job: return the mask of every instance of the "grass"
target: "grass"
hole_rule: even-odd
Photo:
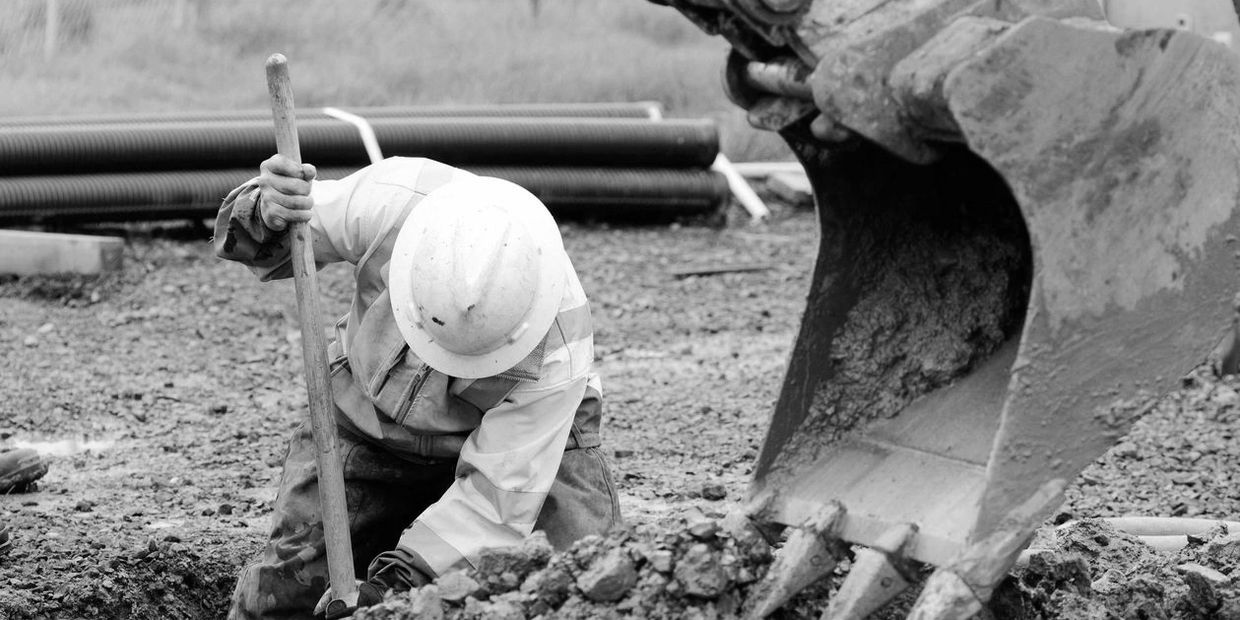
[[[536,13],[530,0],[96,0],[60,0],[59,39],[54,56],[44,55],[46,0],[4,0],[0,14],[0,116],[55,115],[261,108],[267,106],[263,61],[274,51],[288,55],[298,106],[621,101],[654,100],[662,103],[669,117],[713,117],[720,123],[724,152],[736,161],[785,157],[788,151],[775,135],[751,129],[723,93],[720,76],[728,45],[720,38],[707,35],[674,10],[642,0],[540,0]]]

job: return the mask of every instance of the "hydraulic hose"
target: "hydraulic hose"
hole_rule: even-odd
[[[254,168],[243,169],[13,177],[0,177],[0,225],[14,225],[98,221],[131,221],[214,217],[225,194],[254,176]],[[700,215],[719,209],[729,195],[726,180],[719,174],[704,170],[671,170],[592,168],[469,167],[476,173],[504,178],[524,186],[541,199],[558,219],[643,219]],[[356,167],[333,168],[319,168],[320,179],[341,178],[355,171]]]
[[[462,168],[470,165],[693,168],[710,167],[719,150],[717,126],[711,120],[668,120],[657,122],[632,119],[493,118],[388,119],[380,117],[369,122],[385,156],[405,155],[427,157]],[[226,121],[13,128],[0,132],[0,175],[74,174],[234,168],[254,165],[274,152],[274,135],[269,121]],[[322,166],[359,166],[370,162],[356,126],[336,119],[312,119],[299,123],[303,160]]]
[[[656,101],[641,102],[591,103],[463,105],[346,107],[336,106],[341,110],[369,119],[386,118],[497,117],[501,118],[534,117],[613,118],[655,119],[662,118],[662,106]],[[249,120],[269,120],[270,111],[266,109],[245,110],[176,112],[159,113],[82,115],[69,117],[49,116],[0,117],[0,128],[97,125],[163,123],[225,122]],[[330,118],[321,108],[298,109],[298,119],[305,120]]]

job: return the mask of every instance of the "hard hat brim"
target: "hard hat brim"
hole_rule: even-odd
[[[431,193],[412,209],[397,235],[389,267],[389,295],[397,327],[414,354],[434,369],[453,377],[471,379],[494,376],[512,368],[532,353],[554,323],[562,300],[570,266],[556,227],[534,226],[529,227],[529,232],[537,237],[538,246],[545,249],[538,254],[539,289],[525,318],[526,328],[514,339],[489,352],[472,355],[462,354],[446,349],[433,340],[430,334],[420,327],[411,279],[393,275],[411,273],[420,238],[418,231],[427,225],[425,203],[434,199],[435,191]]]

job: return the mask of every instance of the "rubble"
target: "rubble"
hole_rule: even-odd
[[[1176,553],[1159,553],[1136,537],[1116,530],[1102,520],[1085,519],[1040,535],[1033,544],[1038,548],[1027,554],[1028,561],[1002,583],[991,604],[996,617],[1020,620],[1051,618],[1164,618],[1170,620],[1203,620],[1209,618],[1240,618],[1240,589],[1237,585],[1235,556],[1237,536],[1219,527],[1211,531],[1209,540],[1190,539],[1188,546]]]
[[[416,617],[455,620],[550,617],[572,619],[631,617],[666,618],[735,618],[749,586],[764,574],[771,561],[771,546],[761,539],[742,515],[730,515],[721,522],[691,510],[679,529],[637,525],[618,529],[606,537],[588,536],[566,551],[549,554],[545,536],[537,531],[519,548],[486,556],[477,569],[448,574],[413,592],[392,595],[383,603],[354,615],[363,620],[393,620]]]

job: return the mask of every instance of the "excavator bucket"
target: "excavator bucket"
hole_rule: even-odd
[[[804,585],[829,573],[850,545],[860,545],[852,570],[824,618],[860,618],[881,607],[916,578],[919,564],[936,566],[911,615],[920,618],[965,618],[979,611],[1035,530],[1060,505],[1064,486],[1123,436],[1144,410],[1232,336],[1240,272],[1240,58],[1228,45],[1240,32],[1228,0],[1187,2],[1092,0],[654,0],[674,7],[709,33],[725,35],[733,47],[725,73],[726,90],[755,126],[779,132],[802,162],[813,186],[821,229],[819,252],[801,326],[750,489],[750,515],[761,524],[793,528],[778,559],[746,605],[750,618],[770,614]],[[1138,28],[1121,28],[1106,20],[1118,14]]]

